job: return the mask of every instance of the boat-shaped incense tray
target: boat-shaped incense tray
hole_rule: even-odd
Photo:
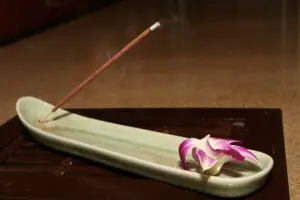
[[[82,116],[63,109],[59,109],[53,113],[48,122],[40,123],[37,121],[49,113],[54,106],[34,97],[22,97],[17,101],[16,108],[18,117],[31,135],[39,142],[52,148],[89,159],[106,165],[135,173],[150,178],[177,186],[220,197],[241,197],[252,193],[260,188],[264,183],[273,166],[273,159],[268,155],[259,151],[249,150],[256,157],[259,162],[260,167],[255,167],[247,162],[229,162],[225,164],[214,174],[200,173],[197,167],[193,168],[193,164],[189,164],[189,169],[185,169],[182,164],[182,153],[179,149],[188,138],[112,123]],[[202,159],[207,160],[206,165],[202,165],[203,169],[208,166],[215,163],[211,157],[205,156],[201,150],[193,152],[198,154],[198,161]],[[187,164],[193,159],[194,153],[193,156],[187,157]]]

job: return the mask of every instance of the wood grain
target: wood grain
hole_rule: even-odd
[[[117,169],[112,168],[75,156],[56,151],[41,145],[33,140],[19,122],[18,118],[14,117],[0,128],[1,149],[0,154],[0,199],[99,199],[203,199],[217,199],[213,197],[153,180]],[[246,147],[267,153],[273,157],[275,165],[264,187],[257,192],[247,197],[246,199],[274,199],[289,200],[289,195],[282,124],[281,111],[276,109],[191,109],[70,109],[70,111],[99,119],[117,123],[189,137],[202,137],[208,133],[220,137],[229,137],[242,140]]]

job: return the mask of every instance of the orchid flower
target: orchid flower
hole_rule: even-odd
[[[196,162],[199,166],[201,172],[206,174],[215,175],[219,173],[223,165],[228,162],[233,161],[240,163],[247,161],[255,165],[261,169],[261,165],[259,161],[256,156],[247,149],[243,147],[233,144],[236,143],[240,143],[240,141],[236,140],[216,138],[209,136],[211,135],[206,135],[203,139],[190,138],[185,140],[180,144],[179,149],[179,153],[182,165],[184,169],[188,170],[186,159],[187,154],[191,149],[192,156]]]

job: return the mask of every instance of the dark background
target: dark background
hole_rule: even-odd
[[[0,46],[3,46],[20,39],[34,34],[56,25],[97,10],[102,9],[111,4],[119,0],[2,0],[0,3]]]

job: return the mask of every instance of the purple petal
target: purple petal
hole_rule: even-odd
[[[260,168],[262,168],[263,167],[261,163],[260,163],[258,158],[251,152],[245,148],[240,146],[234,145],[232,145],[232,149],[233,148],[240,152],[245,158],[247,160],[254,164]]]
[[[231,147],[237,151],[247,159],[253,160],[254,161],[258,161],[258,159],[255,155],[245,148],[240,146],[235,145],[231,145]]]
[[[227,155],[231,156],[233,160],[240,162],[241,162],[245,160],[245,157],[238,151],[232,148],[231,150],[227,152]]]
[[[205,152],[200,149],[199,150],[198,148],[197,153],[199,159],[199,163],[203,171],[207,170],[213,167],[217,162],[217,160],[213,158],[212,158],[205,153]]]
[[[196,162],[199,163],[199,161],[200,163],[199,158],[197,154],[197,148],[194,148],[192,151],[192,155]]]
[[[219,152],[217,151],[213,148],[212,147],[210,143],[209,144],[210,135],[206,135],[205,137],[201,139],[197,146],[197,148],[202,149],[205,153],[209,155],[216,156]],[[201,142],[201,146],[200,144]]]
[[[180,146],[184,146],[188,144],[189,144],[195,140],[196,139],[191,138],[184,140],[180,145]]]
[[[232,159],[236,161],[241,162],[245,160],[244,156],[242,155],[236,150],[231,147],[233,145],[230,145],[227,141],[223,140],[213,140],[213,142],[210,141],[209,144],[213,150],[214,149],[216,152],[221,153],[222,153],[231,157],[232,157]]]
[[[209,143],[210,142],[212,146],[216,143],[220,142],[221,141],[225,142],[229,144],[236,143],[240,143],[242,142],[238,140],[228,139],[218,138],[214,137],[210,137],[209,139]]]
[[[218,141],[214,143],[215,144],[210,146],[215,150],[222,150],[229,151],[231,149],[230,144],[226,143],[228,142],[222,141]]]
[[[188,152],[191,148],[195,147],[195,139],[187,139],[181,143],[179,147],[179,153],[181,161],[182,164],[184,169],[187,169],[186,156]]]

